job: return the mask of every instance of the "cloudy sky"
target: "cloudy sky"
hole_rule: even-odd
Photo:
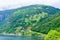
[[[49,5],[53,6],[57,8],[60,8],[60,0],[0,0],[0,10],[3,10],[16,8],[24,6],[26,6],[34,4],[42,4]]]

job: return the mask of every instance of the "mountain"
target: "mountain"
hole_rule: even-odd
[[[55,30],[59,28],[60,28],[60,9],[55,8],[50,6],[42,5],[31,5],[29,6],[20,8],[16,9],[15,9],[12,11],[10,11],[7,13],[6,14],[10,15],[6,17],[4,21],[0,26],[0,34],[12,34],[10,33],[20,36],[18,35],[29,36],[35,36],[40,37],[41,36],[44,40],[44,37],[48,34],[50,30]],[[5,10],[5,12],[6,12],[6,11]],[[10,12],[10,13],[9,14],[9,12]],[[4,13],[3,12],[3,14],[4,14]],[[5,14],[5,16],[6,16],[6,15]],[[36,40],[37,40],[37,39],[36,38]],[[39,40],[39,39],[38,38],[38,40]]]
[[[9,17],[15,10],[11,9],[13,10],[8,10],[0,11],[0,26],[4,23],[5,19]]]
[[[32,9],[33,7],[34,9],[33,8],[34,11],[36,9],[38,13],[41,12],[48,12],[50,15],[52,11],[52,14],[56,13],[56,12],[60,10],[58,8],[50,7],[52,6],[40,5],[31,5],[29,6],[28,6],[20,8],[12,9],[8,10],[0,11],[0,22],[3,22],[5,19],[6,18],[10,16],[11,15],[13,15],[11,14],[18,10],[26,9],[27,8],[31,8],[31,9],[30,9],[28,10],[32,10]]]
[[[51,30],[55,30],[55,29],[60,27],[60,12],[59,12],[55,14],[50,16],[42,21],[42,22],[37,23],[32,29],[32,31],[40,32],[46,34]],[[35,31],[35,29],[36,29],[36,30]]]

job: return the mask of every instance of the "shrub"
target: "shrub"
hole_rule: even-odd
[[[52,30],[46,35],[45,40],[60,40],[60,32],[57,32],[56,30]]]

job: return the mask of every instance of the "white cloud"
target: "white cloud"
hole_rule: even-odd
[[[60,6],[57,4],[60,4],[60,0],[0,0],[0,10],[11,8],[15,8],[28,5],[37,4],[42,4],[49,5],[53,6],[58,7],[60,8]]]

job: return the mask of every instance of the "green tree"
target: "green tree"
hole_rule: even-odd
[[[45,40],[60,40],[60,32],[57,32],[56,30],[52,30],[46,35]]]

